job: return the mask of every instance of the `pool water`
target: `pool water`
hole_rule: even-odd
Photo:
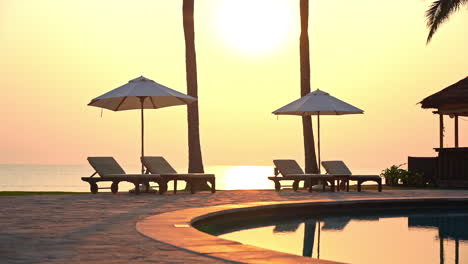
[[[242,230],[237,230],[219,235],[218,237],[264,248],[303,256],[356,264],[394,263],[468,263],[468,209],[449,209],[434,208],[421,210],[409,210],[382,214],[382,210],[376,213],[364,213],[343,215],[337,214],[326,217],[313,216],[294,220],[283,220],[275,223],[253,224]]]

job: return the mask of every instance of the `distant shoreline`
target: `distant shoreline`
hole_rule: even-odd
[[[77,194],[83,194],[87,192],[70,192],[50,191],[0,191],[0,196],[13,196],[32,195],[58,195]]]

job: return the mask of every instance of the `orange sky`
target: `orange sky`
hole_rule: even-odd
[[[2,102],[0,163],[33,163],[66,164],[85,163],[88,155],[113,155],[124,165],[138,163],[140,125],[138,111],[115,112],[107,111],[100,118],[100,109],[86,106],[91,99],[142,75],[182,92],[186,92],[184,46],[180,1],[153,0],[121,1],[1,0],[0,5],[0,59]],[[423,14],[430,1],[413,0],[382,1],[361,0],[357,1],[310,1],[310,28],[312,78],[311,85],[365,110],[362,116],[322,117],[322,159],[343,159],[356,171],[365,168],[382,169],[393,164],[405,163],[408,155],[435,155],[432,148],[438,146],[438,118],[415,104],[425,97],[467,76],[468,13],[463,9],[441,28],[429,46],[424,45],[427,33]],[[293,158],[303,163],[303,148],[300,117],[276,117],[270,112],[299,97],[299,0],[196,0],[196,29],[199,82],[200,128],[204,165],[271,165],[274,158]],[[146,149],[148,155],[165,155],[177,168],[187,165],[186,107],[179,106],[158,110],[148,110],[146,116]],[[468,146],[468,117],[460,122],[460,146]],[[448,147],[453,145],[453,123],[449,122],[446,129]]]

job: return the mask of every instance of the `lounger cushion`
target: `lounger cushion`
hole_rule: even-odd
[[[304,172],[297,162],[294,160],[289,160],[286,159],[282,160],[273,160],[273,162],[275,166],[283,176],[286,176],[292,174],[304,174]]]
[[[147,169],[153,174],[175,174],[178,172],[163,158],[165,157],[155,156],[144,156],[146,157],[142,157],[142,162]]]
[[[95,170],[98,174],[98,175],[102,177],[109,174],[120,174],[124,176],[125,172],[113,157],[88,157],[87,159],[90,164]]]
[[[332,174],[351,175],[352,173],[343,161],[322,161],[322,166],[326,169],[327,173]]]

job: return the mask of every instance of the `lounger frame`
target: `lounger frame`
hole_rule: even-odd
[[[322,165],[326,170],[329,175],[339,175],[335,173],[347,173],[350,175],[348,181],[357,181],[357,191],[360,192],[362,191],[362,183],[366,182],[367,181],[372,181],[377,183],[378,185],[378,191],[382,193],[382,179],[380,176],[376,175],[355,175],[351,173],[351,172],[344,162],[340,160],[336,160],[332,161],[322,161]],[[346,187],[349,192],[349,182],[348,182]],[[339,189],[339,184],[338,187]]]
[[[299,183],[302,181],[319,180],[323,182],[328,182],[330,185],[330,191],[335,192],[335,181],[344,181],[349,184],[348,180],[349,176],[348,174],[339,175],[319,174],[308,174],[304,173],[302,169],[295,160],[285,159],[287,160],[275,160],[273,161],[275,165],[274,172],[274,177],[268,177],[268,179],[273,181],[275,185],[275,190],[280,191],[282,186],[281,185],[281,181],[293,181],[292,187],[295,192],[299,189]],[[326,185],[322,183],[322,191],[326,191]],[[308,189],[310,193],[312,190],[312,185],[310,185]],[[280,174],[283,176],[278,176]],[[339,191],[339,188],[336,190]]]
[[[126,174],[125,172],[113,157],[88,157],[87,159],[90,164],[96,171],[89,177],[81,177],[82,181],[88,182],[90,185],[90,189],[91,193],[96,194],[99,189],[110,189],[113,194],[118,193],[118,186],[120,182],[129,182],[134,184],[135,188],[135,194],[140,194],[140,184],[146,185],[146,192],[150,192],[150,182],[154,182],[158,184],[159,188],[159,193],[162,194],[167,187],[166,182],[160,175],[132,174]],[[111,187],[98,187],[98,182],[112,182]],[[99,175],[99,177],[94,177],[95,175]]]
[[[299,183],[302,181],[315,180],[327,181],[330,185],[330,191],[333,192],[336,190],[339,191],[338,187],[341,181],[345,182],[349,192],[349,175],[339,175],[317,174],[290,174],[286,176],[279,176],[277,175],[272,177],[268,177],[268,179],[273,181],[275,185],[275,190],[280,191],[282,187],[281,182],[284,181],[293,181],[292,187],[294,191],[298,191],[299,187]],[[326,185],[322,183],[322,191],[326,191]],[[309,192],[312,192],[312,185],[310,185],[308,189]],[[335,184],[335,181],[338,181],[338,184]]]
[[[135,187],[135,194],[140,194],[140,184],[146,185],[146,192],[149,192],[150,188],[150,182],[154,182],[158,184],[159,188],[158,193],[162,195],[167,188],[166,181],[160,176],[156,175],[152,176],[144,174],[113,174],[100,177],[82,177],[81,179],[86,182],[90,183],[90,191],[94,194],[98,193],[99,189],[110,189],[113,194],[118,193],[118,186],[120,182],[126,182],[133,183]],[[98,187],[98,182],[112,182],[111,187]]]
[[[173,180],[174,186],[173,193],[176,194],[177,192],[177,185],[178,181],[185,181],[190,187],[190,191],[192,194],[196,193],[196,187],[198,182],[209,182],[211,186],[211,193],[215,193],[216,191],[215,175],[213,174],[194,173],[190,173],[188,174],[160,174],[163,179],[165,182],[165,186],[166,186],[163,192],[167,191],[168,182]]]
[[[164,182],[164,189],[161,188],[163,193],[167,191],[168,182],[173,180],[174,184],[174,188],[173,193],[176,194],[177,192],[177,181],[185,181],[190,187],[190,191],[193,195],[197,191],[196,189],[197,183],[204,182],[210,183],[211,190],[210,188],[211,193],[216,193],[216,180],[214,174],[196,173],[177,173],[175,169],[161,156],[146,156],[141,158],[142,163],[146,169],[146,174],[151,175],[156,174],[161,176]]]

